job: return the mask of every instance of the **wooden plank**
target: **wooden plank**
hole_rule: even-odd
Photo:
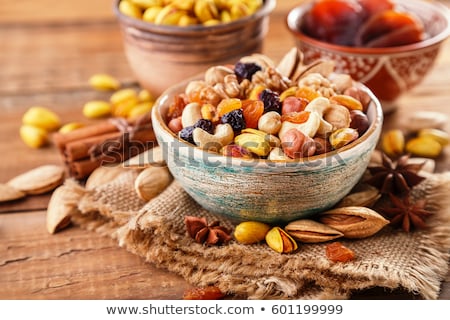
[[[48,234],[45,228],[45,212],[41,212],[14,214],[0,214],[0,240],[1,244],[0,253],[0,299],[166,299],[181,299],[184,291],[189,286],[181,277],[156,268],[145,262],[140,258],[119,247],[114,240],[79,228],[71,228],[54,235]]]

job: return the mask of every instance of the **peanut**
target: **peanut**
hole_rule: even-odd
[[[442,147],[440,143],[429,137],[423,136],[421,137],[417,137],[412,139],[407,142],[406,147],[406,151],[411,154],[416,156],[428,158],[435,158],[439,156],[442,151]]]

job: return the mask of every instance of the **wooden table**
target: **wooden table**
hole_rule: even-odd
[[[19,2],[3,0],[0,6],[0,108],[1,114],[0,139],[0,182],[5,182],[20,173],[43,164],[61,164],[61,160],[54,147],[33,150],[25,146],[18,135],[23,112],[31,106],[42,105],[55,110],[65,122],[84,119],[80,111],[84,103],[95,98],[105,98],[88,86],[87,79],[94,73],[110,73],[127,85],[136,84],[125,58],[117,22],[113,14],[111,0],[39,1],[24,0]],[[75,227],[53,235],[47,233],[45,225],[46,207],[49,199],[48,195],[30,197],[25,200],[0,205],[0,299],[180,299],[185,289],[190,287],[182,278],[146,263],[140,258],[117,246],[115,241]],[[386,119],[385,128],[393,128],[408,113],[418,110],[432,110],[444,112],[450,116],[450,42],[447,40],[433,70],[425,80],[399,102],[399,110]],[[270,28],[263,52],[277,61],[294,44],[284,24],[287,12],[295,4],[287,0],[279,0],[276,9],[271,16]],[[374,289],[355,295],[354,299],[387,298],[409,299],[414,297],[399,291],[388,293]],[[448,147],[439,159],[437,167],[439,171],[450,170],[450,151]],[[440,299],[450,299],[450,274],[443,284]],[[449,6],[450,1],[441,1]]]

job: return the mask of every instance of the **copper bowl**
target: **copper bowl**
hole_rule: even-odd
[[[435,2],[415,0],[392,0],[396,7],[404,11],[414,13],[423,23],[427,36],[426,40],[414,44],[382,48],[373,48],[353,47],[336,45],[317,40],[303,33],[301,29],[302,20],[312,5],[312,1],[307,1],[292,9],[287,16],[287,26],[294,38],[297,46],[304,54],[304,62],[308,63],[321,58],[331,59],[336,62],[336,72],[348,73],[356,80],[368,86],[381,102],[385,113],[395,110],[397,98],[421,82],[432,68],[444,40],[450,36],[450,10],[443,5]]]
[[[254,14],[232,22],[211,26],[205,26],[197,25],[184,27],[159,25],[132,18],[121,13],[118,8],[119,0],[115,0],[114,11],[118,19],[123,37],[124,49],[130,66],[140,85],[149,90],[155,95],[161,94],[164,90],[188,77],[195,75],[214,65],[233,64],[243,56],[262,51],[263,41],[268,30],[269,15],[275,7],[276,0],[265,0],[263,6]]]

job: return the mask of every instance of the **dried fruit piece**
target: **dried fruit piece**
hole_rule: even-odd
[[[355,253],[350,249],[345,246],[340,242],[335,242],[328,244],[326,247],[326,254],[327,258],[333,262],[340,262],[345,263],[351,261],[355,259]]]
[[[64,179],[65,172],[63,167],[55,165],[44,165],[23,173],[8,181],[7,183],[13,187],[27,194],[33,194],[33,195],[45,193],[54,189],[62,183]]]
[[[301,111],[299,112],[291,112],[283,114],[282,113],[281,119],[282,123],[284,121],[288,121],[294,123],[304,123],[308,121],[311,111]]]
[[[221,292],[220,288],[219,288],[215,286],[209,286],[205,287],[198,287],[192,288],[185,290],[184,294],[183,295],[183,300],[216,300],[221,299],[226,296],[225,295],[225,294]]]
[[[246,100],[242,101],[242,107],[243,115],[245,122],[247,128],[254,128],[254,129],[258,128],[258,122],[261,116],[263,115],[264,111],[264,105],[262,101],[258,100]]]
[[[305,17],[305,21],[302,27],[305,33],[314,38],[334,44],[343,45],[352,45],[355,34],[360,24],[362,16],[362,8],[357,2],[341,0],[323,0],[321,1],[316,1],[308,13]]]
[[[403,12],[392,10],[386,10],[374,15],[363,24],[359,30],[355,38],[355,46],[376,47],[387,47],[405,45],[421,41],[424,37],[424,28],[419,18],[409,12]]]

